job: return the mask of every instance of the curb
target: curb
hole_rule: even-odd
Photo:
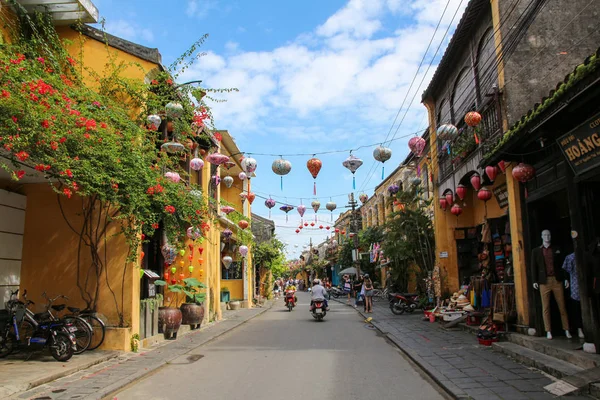
[[[258,312],[249,318],[242,321],[228,329],[210,336],[192,349],[185,351],[184,353],[175,355],[143,370],[120,381],[115,382],[115,383],[96,392],[93,398],[96,399],[103,399],[111,396],[130,384],[150,374],[168,364],[172,361],[198,348],[203,346],[232,331],[251,320],[265,313],[273,307],[275,301],[269,301],[270,304],[265,306]],[[223,322],[227,320],[223,320],[218,322]],[[210,325],[215,326],[218,324]]]
[[[451,389],[442,383],[439,376],[427,369],[427,364],[423,359],[410,349],[407,349],[392,335],[381,328],[378,322],[377,323],[374,317],[370,322],[379,332],[399,349],[410,360],[420,368],[422,372],[435,382],[440,389],[442,389],[445,394],[453,399],[466,399],[469,397],[460,396],[460,397],[453,393]],[[373,316],[370,314],[366,314],[350,304],[343,303],[336,299],[334,300],[353,309],[359,314],[366,319]]]

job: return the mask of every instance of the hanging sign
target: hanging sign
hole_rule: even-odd
[[[563,153],[567,161],[573,170],[575,175],[579,175],[600,165],[600,112],[568,133],[558,138],[557,142]]]
[[[448,252],[446,251],[441,252],[439,254],[439,258],[448,258]]]
[[[508,198],[507,183],[503,183],[493,188],[493,193],[495,197],[500,208],[505,208],[508,206],[509,202]]]

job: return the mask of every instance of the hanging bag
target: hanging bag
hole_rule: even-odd
[[[491,304],[491,292],[488,287],[486,282],[484,286],[482,293],[481,300],[481,307],[484,308],[489,308]]]

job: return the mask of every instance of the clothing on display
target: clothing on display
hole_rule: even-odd
[[[580,301],[579,286],[577,274],[575,269],[576,267],[575,252],[567,256],[563,264],[562,269],[568,272],[570,277],[570,285],[571,297],[573,300]]]

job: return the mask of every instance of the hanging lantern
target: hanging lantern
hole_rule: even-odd
[[[484,187],[480,189],[477,194],[478,199],[483,201],[485,202],[489,201],[492,197],[492,192],[486,187]]]
[[[317,213],[320,207],[320,202],[317,200],[313,200],[315,201],[312,201],[311,205],[315,213],[315,220],[317,220]]]
[[[226,162],[223,165],[227,170],[229,170],[237,164],[233,161],[230,160]]]
[[[349,233],[349,237],[353,238],[355,235],[355,233],[351,233],[353,232]]]
[[[330,230],[331,227],[330,226],[326,226],[325,228],[326,230]]]
[[[228,240],[232,237],[233,233],[229,228],[227,228],[223,230],[222,234],[225,240]]]
[[[214,165],[222,165],[229,161],[231,159],[227,156],[219,153],[210,153],[206,158],[206,160],[210,163]]]
[[[164,150],[169,153],[176,153],[181,152],[185,150],[185,146],[182,144],[178,142],[174,141],[169,141],[167,142],[166,142],[161,145],[161,149]]]
[[[241,256],[244,258],[247,256],[248,252],[248,247],[245,245],[241,245],[238,250]]]
[[[227,215],[228,215],[236,210],[233,207],[229,206],[222,206],[221,209],[221,211]]]
[[[462,210],[461,206],[456,203],[452,206],[451,211],[452,214],[457,216],[457,217],[462,214]]]
[[[513,168],[512,173],[513,177],[520,182],[523,183],[527,182],[534,178],[535,174],[535,169],[531,165],[524,163],[520,163],[515,167]]]
[[[467,125],[471,127],[476,127],[481,122],[482,118],[481,114],[478,113],[478,112],[473,111],[469,112],[465,115],[464,120]]]
[[[458,130],[455,125],[449,124],[444,124],[440,126],[439,126],[437,130],[437,137],[442,140],[450,141],[454,139],[457,135],[458,134]]]
[[[180,182],[181,178],[179,174],[176,172],[172,172],[168,171],[170,172],[166,172],[164,176],[171,181],[175,183],[176,183]]]
[[[471,185],[473,186],[474,190],[479,191],[481,188],[481,176],[477,173],[476,173],[472,175],[470,179]]]
[[[320,224],[319,229],[323,229],[324,227],[325,226],[321,225]]]
[[[244,220],[240,220],[238,223],[238,225],[241,229],[245,230],[249,225],[248,221]]]
[[[363,193],[359,195],[359,199],[363,205],[364,204],[366,203],[368,199],[368,195],[364,193]]]
[[[301,230],[297,229],[294,231],[298,234],[300,231]]]
[[[150,114],[152,115],[148,115],[147,120],[149,122],[152,129],[157,130],[160,126],[162,121],[161,117],[155,114]]]
[[[411,179],[411,183],[413,186],[417,186],[421,185],[422,181],[419,177],[416,177]]]
[[[218,186],[220,184],[221,180],[220,176],[219,175],[215,175],[211,177],[211,181],[214,186]]]
[[[254,173],[257,168],[257,162],[254,158],[250,157],[246,157],[241,161],[241,165],[242,169],[246,174],[249,177]]]
[[[250,204],[251,205],[255,199],[256,197],[256,195],[252,192],[250,192],[247,194],[247,198]]]
[[[382,181],[384,178],[384,166],[383,164],[391,158],[392,154],[392,150],[389,148],[381,146],[377,146],[373,151],[373,155],[374,159],[382,163]]]
[[[361,165],[362,167],[363,162],[364,161],[359,158],[354,156],[354,155],[350,154],[348,158],[344,161],[343,161],[342,165],[346,168],[352,173],[353,179],[353,189],[356,189],[355,180],[355,173]]]
[[[502,172],[503,173],[507,172],[506,171],[506,167],[507,168],[506,162],[501,160],[498,164],[498,166]]]
[[[414,137],[409,140],[408,144],[409,148],[411,151],[417,158],[421,156],[426,146],[426,140],[421,137]]]
[[[247,177],[246,173],[242,172],[241,171],[238,175],[238,178],[243,181],[247,179]]]
[[[234,182],[234,181],[233,177],[229,176],[225,176],[222,180],[225,185],[227,188],[231,188]]]
[[[305,222],[303,225],[306,227],[309,225],[308,222]]]
[[[467,189],[463,184],[459,184],[456,189],[456,194],[461,201],[464,200],[467,190]]]
[[[485,169],[486,174],[491,182],[493,183],[495,180],[498,172],[498,168],[495,166],[487,166]]]
[[[280,187],[282,191],[283,189],[283,176],[288,174],[291,170],[292,166],[291,162],[282,158],[274,161],[273,161],[272,165],[272,169],[274,173],[281,176],[280,181]]]
[[[195,227],[189,227],[186,232],[187,237],[190,239],[195,241],[196,240],[201,236],[201,231],[199,228]]]
[[[314,224],[316,223],[312,222],[310,223],[311,227],[314,227],[316,225]]]
[[[239,195],[240,198],[243,204],[246,201],[247,197],[248,196],[246,192],[241,192]]]
[[[183,113],[183,109],[184,111],[182,104],[175,102],[168,102],[165,107],[167,116],[171,118],[179,118]]]
[[[394,195],[398,193],[400,188],[399,187],[399,186],[395,184],[391,184],[393,185],[388,186],[387,190],[389,193],[389,194],[393,196]]]
[[[343,235],[347,234],[346,233],[346,231],[345,230],[341,230],[340,234],[341,233]]]
[[[163,256],[164,261],[166,265],[172,265],[175,260],[177,256],[177,253],[175,248],[167,243],[165,243],[161,248],[161,252]]]
[[[326,209],[330,211],[331,213],[331,219],[333,222],[333,212],[337,207],[336,203],[332,201],[331,201],[327,203],[326,204]]]
[[[453,191],[448,191],[447,193],[446,191],[445,197],[447,201],[448,205],[452,204],[454,200],[454,196],[452,192]]]
[[[286,214],[286,223],[288,220],[288,212],[294,209],[294,207],[290,205],[284,205],[280,207],[280,210],[284,211]]]
[[[195,171],[198,171],[202,169],[204,165],[204,161],[202,159],[198,158],[192,158],[194,159],[190,160],[190,168]]]
[[[441,209],[444,211],[446,211],[448,204],[446,197],[441,197],[439,200],[439,204]]]
[[[222,259],[223,264],[227,270],[229,268],[233,261],[232,257],[228,256],[224,256]]]
[[[339,233],[340,231],[340,229],[339,228],[335,228],[335,233]]]
[[[276,201],[271,198],[267,199],[266,199],[264,204],[269,210],[269,218],[271,218],[271,209],[276,206]]]
[[[313,195],[316,195],[316,179],[322,166],[322,161],[317,158],[313,157],[307,161],[307,167],[314,180],[313,191]]]
[[[299,204],[301,205],[297,206],[297,210],[302,219],[304,214],[306,210],[306,208],[303,204]]]

